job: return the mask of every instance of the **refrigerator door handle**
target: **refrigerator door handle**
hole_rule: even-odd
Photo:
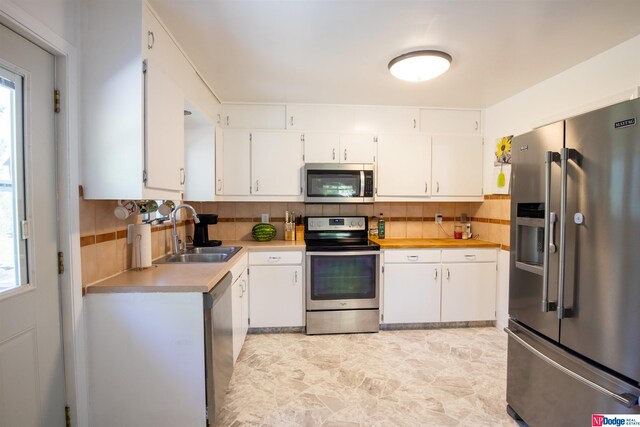
[[[572,312],[572,308],[565,308],[564,304],[565,284],[565,264],[566,242],[566,224],[567,192],[568,159],[576,158],[576,151],[568,148],[563,148],[561,153],[561,189],[560,212],[560,231],[559,254],[558,283],[558,294],[557,315],[558,319],[563,319],[571,316]]]
[[[509,328],[504,328],[504,331],[512,338],[521,345],[538,357],[555,368],[576,380],[597,391],[613,399],[628,408],[632,408],[638,404],[639,397],[628,393],[618,394],[597,384],[569,369],[540,352],[521,338]]]
[[[560,154],[556,152],[548,151],[545,154],[545,208],[544,227],[545,233],[544,240],[543,263],[543,285],[542,292],[541,311],[545,313],[556,309],[556,304],[553,302],[549,302],[548,294],[549,286],[549,253],[556,253],[556,247],[553,241],[553,237],[555,233],[554,227],[556,220],[556,214],[550,211],[551,195],[551,173],[552,163],[560,161]]]

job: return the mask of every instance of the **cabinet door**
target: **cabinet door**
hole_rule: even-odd
[[[287,116],[287,129],[306,131],[348,132],[353,130],[354,111],[354,107],[341,105],[319,105],[297,104],[290,104],[286,106]]]
[[[417,323],[440,322],[440,300],[441,296],[440,273],[440,264],[385,264],[384,275],[384,323]]]
[[[495,320],[496,278],[496,263],[467,263],[465,264],[442,264],[442,309],[441,318],[442,322],[455,321],[472,321]]]
[[[301,266],[250,266],[250,290],[249,294],[250,302],[250,321],[251,327],[295,327],[304,326],[304,291]]]
[[[184,96],[176,83],[158,66],[158,62],[148,57],[145,74],[145,168],[147,176],[146,184],[148,188],[180,191],[184,183]]]
[[[247,131],[222,131],[221,151],[217,149],[217,153],[222,156],[222,163],[221,168],[218,168],[218,174],[216,194],[233,195],[249,195],[250,187],[250,133]]]
[[[345,134],[340,136],[340,142],[339,161],[342,163],[373,163],[375,159],[376,146],[373,135],[359,134]]]
[[[242,314],[243,302],[243,288],[239,277],[233,284],[231,289],[232,295],[232,330],[233,352],[233,357],[234,365],[242,347],[243,342],[242,331],[243,326],[242,322],[243,312]]]
[[[228,128],[243,129],[285,129],[285,118],[286,114],[284,105],[235,104],[223,104],[221,108],[221,115],[220,122],[221,126]]]
[[[431,191],[430,177],[431,173],[431,142],[429,137],[418,133],[414,134],[390,134],[378,136],[377,148],[378,152],[377,163],[377,196],[428,196]]]
[[[253,132],[251,146],[251,163],[252,195],[289,195],[296,196],[301,194],[301,187],[302,147],[301,134],[286,132]]]
[[[481,196],[483,177],[482,171],[483,155],[482,138],[478,136],[441,136],[432,137],[432,175],[433,189],[430,193],[434,196]]]
[[[339,163],[340,138],[339,134],[333,133],[304,133],[304,163]]]
[[[355,123],[354,130],[361,132],[404,132],[409,131],[413,132],[418,130],[419,109],[411,107],[395,107],[373,106],[357,106],[355,109]]]
[[[420,112],[420,125],[421,131],[431,135],[438,134],[470,134],[481,135],[481,113],[477,110],[450,110],[428,109],[422,109]]]

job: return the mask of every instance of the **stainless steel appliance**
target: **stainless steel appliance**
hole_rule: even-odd
[[[215,287],[208,293],[204,294],[205,347],[206,398],[207,402],[207,425],[214,425],[215,419],[223,405],[226,392],[233,370],[232,310],[232,294],[231,290],[232,280],[232,273],[227,273]]]
[[[306,164],[304,168],[304,200],[308,203],[374,203],[374,166],[370,164],[342,164],[332,163],[322,164],[317,163],[313,164]]]
[[[380,246],[368,240],[368,218],[361,216],[356,217],[305,217],[306,268],[306,334],[317,334],[371,332],[379,332],[379,284]]]
[[[640,414],[638,399],[640,395],[640,264],[638,256],[640,224],[640,100],[634,100],[589,113],[541,128],[513,139],[510,277],[509,298],[507,408],[511,415],[520,417],[531,426],[545,425],[564,426],[590,425],[592,414]]]

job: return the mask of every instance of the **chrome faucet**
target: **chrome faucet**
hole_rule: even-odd
[[[195,210],[191,205],[187,204],[179,204],[171,213],[170,217],[173,230],[172,238],[173,242],[174,254],[178,254],[181,252],[180,247],[181,241],[178,235],[177,230],[176,221],[177,213],[179,209],[184,208],[190,210],[193,217],[195,223],[199,223],[200,221],[197,214]]]

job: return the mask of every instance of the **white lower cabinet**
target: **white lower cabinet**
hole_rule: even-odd
[[[305,323],[305,294],[301,251],[283,251],[281,252],[253,252],[249,254],[249,273],[250,285],[249,300],[250,326],[254,328],[277,327],[302,327]]]
[[[497,281],[496,258],[496,250],[443,250],[442,279],[442,292],[441,321],[445,322],[458,321],[472,321],[495,320],[496,279]]]
[[[383,324],[390,324],[495,320],[496,270],[496,251],[492,249],[453,249],[449,250],[431,249],[417,249],[413,250],[385,250],[383,290]]]
[[[246,268],[235,281],[232,286],[232,325],[233,347],[233,359],[235,364],[242,347],[248,331],[249,305],[248,282]]]

